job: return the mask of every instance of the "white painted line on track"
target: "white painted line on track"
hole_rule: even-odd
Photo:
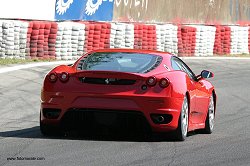
[[[75,62],[76,61],[57,61],[53,62],[46,62],[32,63],[20,65],[9,67],[0,68],[0,74],[3,73],[11,72],[14,71],[24,69],[36,67],[43,66],[57,65],[64,64],[71,64]]]
[[[9,67],[0,68],[0,74],[14,71],[24,69],[36,67],[43,66],[57,65],[64,64],[71,64],[75,62],[76,61],[57,61],[53,62],[46,62],[32,63],[20,65]],[[250,60],[250,57],[179,57],[182,59],[187,60],[191,59],[189,60]]]

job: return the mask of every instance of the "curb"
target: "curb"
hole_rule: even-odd
[[[6,67],[0,68],[0,74],[3,73],[11,72],[14,71],[18,70],[31,68],[35,67],[46,66],[54,65],[67,64],[73,63],[76,61],[57,61],[55,62],[46,62],[32,63],[14,66],[10,67]]]

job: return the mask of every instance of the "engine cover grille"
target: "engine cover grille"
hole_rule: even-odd
[[[100,78],[84,77],[80,77],[79,79],[82,83],[95,84],[113,85],[131,85],[135,84],[136,80],[126,79],[110,78]]]

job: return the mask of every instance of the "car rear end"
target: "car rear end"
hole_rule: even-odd
[[[79,127],[85,130],[92,130],[97,131],[103,128],[109,128],[116,131],[126,128],[129,130],[151,130],[159,132],[174,130],[178,125],[179,110],[182,103],[182,99],[174,98],[171,97],[172,86],[170,80],[167,79],[168,72],[158,72],[157,68],[162,65],[163,57],[156,55],[152,55],[148,56],[148,60],[153,61],[149,65],[138,69],[137,64],[141,66],[143,54],[119,54],[115,55],[103,54],[94,57],[88,61],[84,58],[72,67],[65,67],[62,69],[58,68],[52,71],[46,76],[42,92],[42,96],[41,113],[42,111],[41,122],[53,125],[58,125],[68,129]],[[117,65],[103,63],[113,58],[119,60]],[[97,59],[106,55],[102,60]],[[131,59],[132,56],[140,58]]]

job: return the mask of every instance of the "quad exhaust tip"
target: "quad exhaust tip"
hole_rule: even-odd
[[[57,119],[59,117],[61,110],[59,109],[45,108],[43,110],[43,114],[45,118],[50,119]]]
[[[171,116],[173,115],[165,114],[151,114],[151,118],[154,123],[157,124],[166,124],[171,122],[173,117]]]
[[[165,119],[164,118],[163,116],[157,116],[156,119],[159,123],[163,123]]]

